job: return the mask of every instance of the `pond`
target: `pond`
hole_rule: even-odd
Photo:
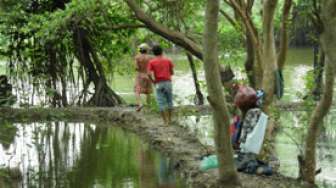
[[[282,166],[279,171],[286,175],[294,177],[298,177],[298,165],[297,156],[303,152],[303,133],[306,128],[308,124],[305,120],[309,114],[306,112],[282,112],[281,117],[281,126],[278,131],[278,134],[276,140],[276,150],[279,158],[280,158]],[[317,143],[317,153],[316,157],[317,161],[317,168],[322,169],[321,173],[316,176],[321,186],[319,187],[328,188],[336,188],[336,127],[334,126],[336,123],[336,110],[332,109],[330,113],[325,119],[323,125],[322,131]]]
[[[46,123],[14,124],[2,122],[0,126],[0,187],[46,187],[50,188],[57,187],[98,187],[116,187],[135,188],[139,187],[148,188],[157,188],[161,187],[180,188],[186,187],[183,182],[172,172],[172,162],[151,149],[148,145],[143,143],[138,137],[131,133],[127,133],[121,129],[103,125],[97,125],[82,123],[50,122]]]

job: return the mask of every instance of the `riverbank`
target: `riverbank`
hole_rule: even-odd
[[[174,168],[178,171],[191,187],[201,188],[206,187],[220,187],[217,183],[218,174],[216,169],[207,172],[203,172],[199,170],[200,157],[210,153],[214,149],[201,144],[198,139],[185,128],[177,124],[172,126],[163,126],[161,120],[157,114],[143,112],[139,113],[135,112],[133,108],[46,108],[15,109],[7,108],[0,109],[0,110],[0,119],[15,122],[29,122],[52,121],[87,122],[97,123],[102,122],[106,123],[111,122],[111,125],[117,125],[128,131],[134,132],[146,141],[154,148],[174,161]],[[281,187],[288,188],[292,187],[298,188],[305,187],[294,179],[284,177],[280,175],[275,175],[268,177],[256,176],[239,173],[239,175],[244,187],[249,188],[256,188],[260,187],[265,188]],[[177,109],[181,113],[187,110]]]

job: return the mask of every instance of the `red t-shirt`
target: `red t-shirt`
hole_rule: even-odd
[[[156,57],[149,61],[148,66],[147,65],[148,72],[152,72],[154,73],[155,81],[153,82],[157,83],[161,81],[169,81],[171,80],[171,76],[173,72],[173,68],[174,66],[171,60],[165,57],[161,56],[156,56]]]

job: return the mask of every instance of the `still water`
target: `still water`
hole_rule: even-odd
[[[276,138],[276,150],[277,154],[281,161],[281,165],[280,172],[286,175],[293,177],[298,177],[298,165],[297,156],[303,152],[304,145],[301,143],[304,143],[304,134],[303,134],[306,130],[308,125],[307,118],[311,114],[308,112],[281,112],[281,127],[278,128],[278,134]],[[335,188],[336,186],[336,126],[335,128],[336,120],[336,110],[332,109],[330,113],[324,120],[323,127],[319,138],[317,144],[317,153],[316,157],[317,163],[317,168],[322,169],[321,173],[316,176],[319,182],[321,188]]]
[[[0,188],[33,187],[43,187],[47,188],[60,187],[71,188],[78,187],[83,188],[87,187],[106,188],[179,188],[186,187],[180,179],[173,174],[170,160],[153,151],[149,146],[145,144],[136,136],[120,129],[106,126],[80,123],[53,122],[49,123],[16,124],[4,123],[0,123],[0,167]]]

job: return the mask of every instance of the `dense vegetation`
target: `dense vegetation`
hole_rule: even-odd
[[[118,28],[119,24],[128,24],[133,22],[123,14],[125,6],[119,3],[107,1],[74,1],[70,2],[66,1],[3,1],[2,4],[3,9],[1,31],[5,45],[2,52],[9,60],[8,66],[11,76],[21,81],[28,80],[29,84],[33,86],[33,90],[41,91],[40,86],[50,99],[50,103],[54,106],[67,106],[69,102],[68,90],[72,87],[81,86],[70,104],[89,104],[99,106],[109,106],[123,103],[122,99],[113,92],[107,84],[106,72],[111,72],[117,65],[124,54],[129,51],[128,43],[131,35],[134,31],[127,29],[122,29]],[[90,85],[94,86],[94,94],[87,99]]]

